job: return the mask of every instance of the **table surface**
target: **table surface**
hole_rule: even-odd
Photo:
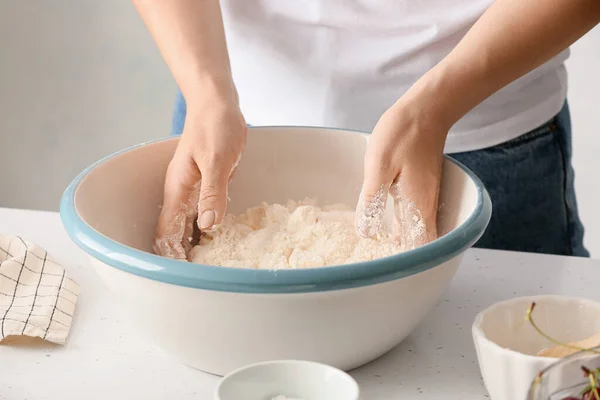
[[[195,399],[210,400],[218,378],[182,365],[161,351],[127,323],[88,263],[86,255],[71,242],[64,231],[57,213],[8,209],[0,209],[0,233],[18,235],[43,247],[66,267],[68,273],[82,286],[71,332],[66,345],[56,346],[37,340],[11,340],[0,345],[0,400],[84,399]],[[565,294],[600,300],[600,294],[590,278],[600,271],[600,261],[586,259],[473,249],[468,252],[451,286],[438,306],[411,336],[395,349],[374,362],[351,373],[360,384],[362,399],[422,399],[426,400],[483,399],[488,397],[481,379],[471,335],[471,325],[477,313],[494,302],[518,296],[542,294]]]

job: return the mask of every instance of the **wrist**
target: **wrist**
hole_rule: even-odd
[[[238,94],[231,77],[227,75],[222,76],[214,75],[205,75],[196,78],[191,82],[185,84],[181,86],[182,93],[186,101],[188,108],[197,108],[216,107],[223,105],[239,104]]]
[[[457,121],[478,104],[478,93],[480,88],[476,87],[476,79],[468,77],[475,75],[467,68],[456,68],[450,63],[442,62],[423,75],[396,103],[401,106],[408,104],[431,123],[436,125],[441,129],[449,130]]]
[[[427,131],[429,137],[439,142],[445,142],[448,132],[453,124],[458,120],[452,107],[452,102],[448,95],[444,92],[440,83],[434,75],[430,77],[425,75],[419,80],[390,108],[389,112],[397,118],[404,120],[412,126],[416,127],[420,135]]]

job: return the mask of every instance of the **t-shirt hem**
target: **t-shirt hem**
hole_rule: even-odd
[[[451,132],[447,138],[444,153],[449,154],[466,152],[480,150],[498,145],[514,139],[546,123],[558,114],[562,108],[566,100],[566,87],[561,91],[532,108],[524,111],[516,116],[482,128],[470,131],[458,132]]]

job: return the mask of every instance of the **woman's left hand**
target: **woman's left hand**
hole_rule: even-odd
[[[383,115],[372,133],[365,160],[365,177],[356,215],[356,231],[362,237],[375,237],[381,224],[388,193],[394,197],[399,238],[407,248],[415,247],[437,238],[436,219],[445,139],[451,126],[486,98],[556,55],[590,30],[600,21],[600,2],[596,0],[566,1],[542,0],[533,2],[514,0],[503,0],[494,2],[463,38],[453,51],[426,74],[395,104]]]
[[[437,216],[443,157],[443,150],[449,126],[436,119],[435,115],[430,114],[427,107],[420,106],[417,101],[402,98],[382,115],[370,137],[365,158],[365,176],[357,209],[355,225],[358,235],[362,237],[376,237],[383,222],[383,217],[389,193],[393,197],[396,217],[394,231],[404,248],[409,249],[422,245],[437,238]]]

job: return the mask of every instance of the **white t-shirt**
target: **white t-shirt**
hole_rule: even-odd
[[[255,125],[292,125],[336,127],[370,132],[382,114],[424,74],[448,54],[494,0],[222,0],[224,20],[234,79],[240,96],[242,110],[248,123]],[[448,137],[445,152],[450,153],[482,149],[513,139],[546,122],[559,112],[566,98],[567,82],[564,62],[569,54],[568,50],[494,94],[470,112],[453,126]]]

